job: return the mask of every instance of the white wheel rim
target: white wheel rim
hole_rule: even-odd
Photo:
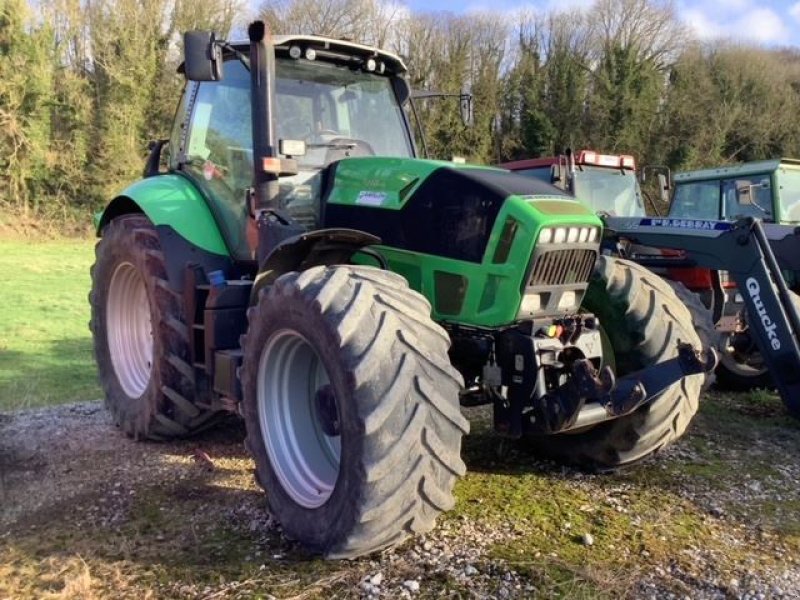
[[[150,379],[153,356],[153,340],[150,309],[147,291],[144,281],[138,270],[129,261],[118,265],[113,274],[109,289],[106,311],[106,324],[108,345],[112,364],[118,380],[124,392],[131,398],[138,398],[145,392]]]
[[[339,474],[341,451],[341,439],[339,435],[330,436],[324,432],[315,397],[319,390],[330,383],[327,372],[315,350],[303,336],[293,330],[280,330],[271,336],[260,355],[257,377],[257,401],[261,433],[271,465],[286,493],[298,504],[306,508],[316,508],[324,504],[332,494]]]

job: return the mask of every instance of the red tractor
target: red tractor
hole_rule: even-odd
[[[645,216],[644,196],[639,185],[634,157],[629,155],[615,155],[603,154],[590,150],[582,150],[576,154],[568,149],[564,154],[557,156],[521,160],[501,164],[500,167],[553,184],[593,208],[595,212],[616,216]]]

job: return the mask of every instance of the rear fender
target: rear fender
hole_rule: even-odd
[[[224,256],[229,256],[228,250],[215,220],[204,198],[194,185],[186,178],[176,174],[166,174],[140,180],[128,187],[108,205],[101,215],[97,225],[98,236],[102,235],[102,229],[112,219],[123,214],[134,212],[144,213],[155,226],[168,225],[186,240],[205,251]]]
[[[185,267],[190,263],[201,266],[206,272],[219,269],[227,271],[233,264],[227,247],[215,220],[203,196],[189,180],[177,174],[167,174],[149,177],[134,183],[112,200],[102,213],[96,216],[96,234],[100,237],[105,226],[115,218],[128,214],[143,213],[153,223],[159,235],[160,244],[166,258],[170,286],[177,291],[182,291]]]

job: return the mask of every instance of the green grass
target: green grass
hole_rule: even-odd
[[[91,336],[88,328],[89,312],[87,297],[90,286],[89,268],[93,260],[93,240],[51,240],[39,242],[0,240],[0,275],[3,281],[0,308],[0,411],[44,406],[78,400],[97,399],[100,395],[91,348]]]

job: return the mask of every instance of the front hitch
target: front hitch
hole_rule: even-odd
[[[711,347],[704,352],[697,352],[691,344],[678,343],[678,356],[617,379],[609,367],[596,370],[589,360],[579,360],[572,363],[570,380],[553,392],[534,399],[532,409],[524,414],[523,425],[525,433],[538,434],[554,434],[578,427],[582,427],[629,414],[650,401],[684,377],[713,371],[717,363],[717,354]],[[595,404],[598,409],[592,410],[590,402]]]

